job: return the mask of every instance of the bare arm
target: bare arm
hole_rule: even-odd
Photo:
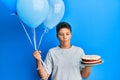
[[[85,67],[81,72],[82,77],[85,79],[90,75],[90,67],[89,66],[85,66]]]
[[[41,60],[41,56],[39,51],[37,49],[33,54],[33,55],[36,60],[36,64],[38,68],[36,69],[38,69],[38,73],[42,80],[47,80],[49,76],[49,75],[45,70],[42,64],[40,58]]]

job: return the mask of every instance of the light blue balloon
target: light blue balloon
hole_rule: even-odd
[[[12,13],[16,13],[16,6],[17,0],[2,0],[2,2],[6,7],[10,9]]]
[[[65,7],[63,0],[48,0],[50,9],[49,13],[47,18],[45,19],[44,24],[47,28],[51,29],[60,22],[60,21],[64,15]]]
[[[47,1],[48,0],[18,0],[17,5],[17,12],[19,17],[28,27],[32,28],[36,28],[37,27],[44,21],[48,14],[49,10],[49,5]]]

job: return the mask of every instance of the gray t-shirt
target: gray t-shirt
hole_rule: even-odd
[[[54,48],[52,48],[50,49],[46,57],[45,61],[47,72],[50,74],[52,74],[51,78],[53,78],[50,80],[82,80],[81,74],[80,71],[84,66],[82,66],[80,65],[81,57],[83,54],[84,56],[84,52],[80,47],[74,46],[70,47],[72,48],[67,49],[63,49],[58,46]]]

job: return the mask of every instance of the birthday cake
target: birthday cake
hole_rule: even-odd
[[[101,63],[102,59],[101,61],[101,56],[97,55],[85,55],[81,57],[82,61],[81,63],[84,64],[96,64]]]

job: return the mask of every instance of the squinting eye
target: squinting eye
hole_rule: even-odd
[[[70,35],[70,33],[66,33],[66,35]]]
[[[63,34],[59,34],[57,35],[63,36]]]
[[[65,35],[69,35],[71,34],[67,34]]]

